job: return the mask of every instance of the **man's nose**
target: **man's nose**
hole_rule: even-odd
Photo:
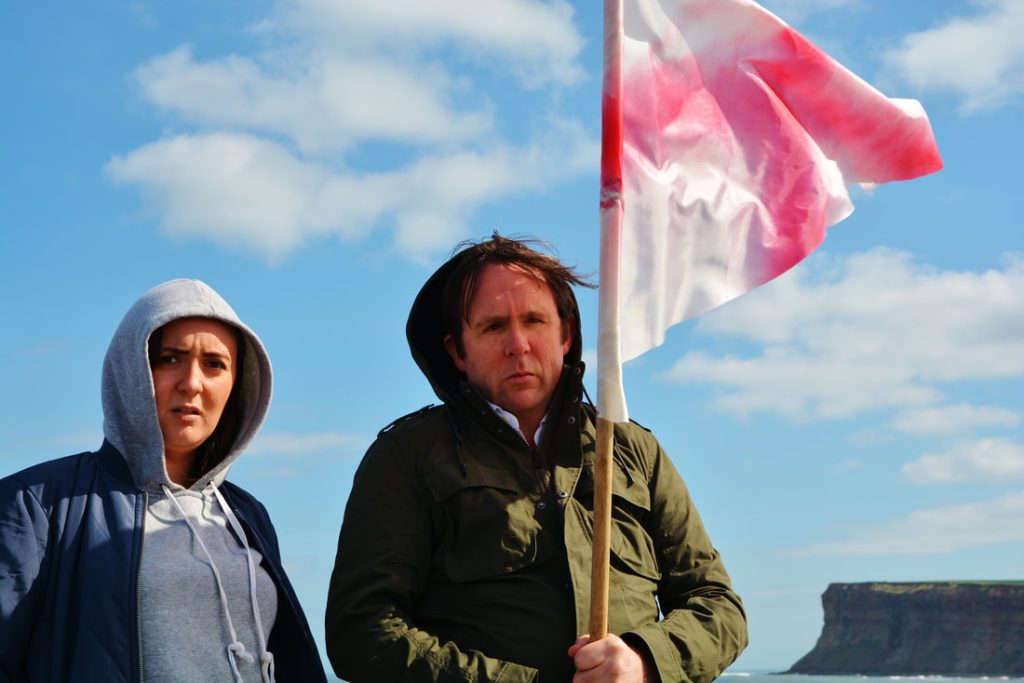
[[[530,347],[526,331],[521,325],[510,325],[507,332],[506,341],[506,353],[511,356],[517,356],[528,352]]]

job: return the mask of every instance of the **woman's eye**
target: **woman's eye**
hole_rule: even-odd
[[[171,354],[164,354],[159,357],[159,363],[162,365],[170,365],[178,362],[178,358]]]

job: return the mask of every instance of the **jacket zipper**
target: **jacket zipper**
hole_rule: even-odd
[[[145,526],[146,512],[148,509],[148,492],[143,491],[144,502],[140,527],[140,534],[138,564],[136,571],[136,622],[138,649],[138,677],[139,683],[144,683],[143,649],[142,636],[141,611],[141,584],[142,558],[144,547]]]

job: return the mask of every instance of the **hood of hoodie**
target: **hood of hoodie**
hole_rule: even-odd
[[[430,383],[436,395],[444,402],[453,400],[461,383],[465,380],[465,375],[457,369],[444,346],[445,333],[442,309],[443,292],[451,274],[460,261],[466,257],[466,252],[460,252],[447,261],[427,280],[414,301],[406,326],[407,338],[413,358]],[[582,345],[580,330],[576,329],[571,346],[564,358],[565,365],[571,367],[581,366]],[[572,298],[573,315],[579,320],[578,304],[573,293]]]
[[[223,298],[209,286],[199,280],[177,279],[158,285],[141,296],[128,311],[115,332],[104,359],[102,378],[102,404],[104,415],[104,436],[125,458],[136,485],[148,491],[159,491],[162,484],[172,489],[182,488],[169,479],[165,465],[163,439],[157,415],[154,388],[148,353],[148,343],[153,332],[165,325],[181,318],[200,317],[218,320],[240,330],[244,345],[242,375],[236,379],[234,390],[239,392],[241,417],[237,436],[223,459],[200,478],[191,488],[198,490],[213,482],[218,484],[224,479],[230,466],[257,433],[269,408],[272,385],[272,373],[269,358],[262,343],[253,331],[246,326]]]

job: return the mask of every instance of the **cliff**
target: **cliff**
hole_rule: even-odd
[[[787,673],[807,674],[1024,676],[1024,582],[992,583],[947,582],[943,583],[881,583],[831,584],[823,594],[824,624],[822,633],[814,649],[794,664]]]

